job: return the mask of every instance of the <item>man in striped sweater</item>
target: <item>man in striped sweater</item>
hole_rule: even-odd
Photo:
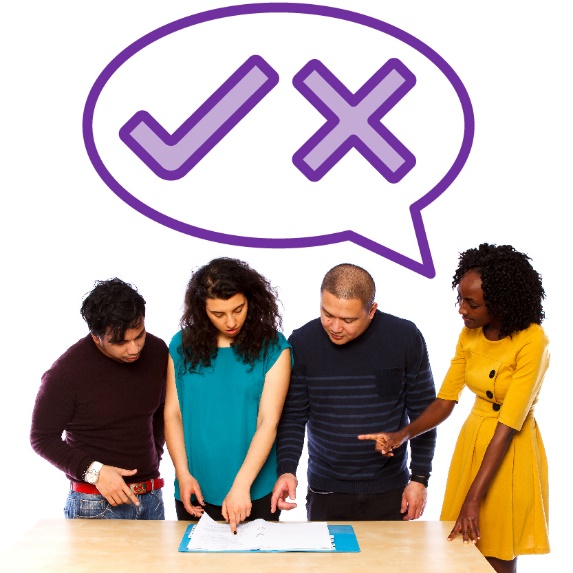
[[[424,338],[414,323],[379,311],[375,300],[375,284],[369,272],[352,264],[341,264],[330,270],[322,281],[320,317],[295,330],[290,337],[294,358],[290,387],[279,426],[277,438],[278,479],[273,490],[272,510],[293,508],[297,484],[296,472],[303,447],[306,428],[308,455],[307,518],[313,521],[352,520],[409,520],[421,517],[426,503],[426,490],[431,470],[436,438],[434,429],[399,447],[391,457],[382,456],[370,441],[357,438],[362,435],[396,431],[417,417],[435,398],[435,388]],[[412,459],[408,469],[408,448]]]

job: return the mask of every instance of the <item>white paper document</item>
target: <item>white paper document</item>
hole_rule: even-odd
[[[188,550],[211,551],[328,551],[334,550],[330,534],[326,522],[304,522],[298,523],[270,522],[260,519],[238,525],[236,535],[232,533],[229,524],[216,522],[205,513],[191,530],[189,542],[187,546]]]

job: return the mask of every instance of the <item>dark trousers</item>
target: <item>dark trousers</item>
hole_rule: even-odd
[[[404,515],[400,510],[404,487],[380,494],[345,494],[316,492],[308,488],[306,501],[307,515],[308,521],[376,521],[380,520],[395,521],[401,521]]]
[[[277,509],[275,513],[271,513],[271,502],[272,492],[266,496],[257,500],[252,501],[251,515],[245,521],[250,521],[261,518],[267,521],[278,521],[281,512]],[[198,521],[198,518],[188,513],[183,504],[180,500],[175,499],[175,507],[178,520],[189,521]],[[222,515],[222,506],[206,503],[203,508],[210,517],[216,521],[226,521]],[[198,505],[196,502],[192,505]]]

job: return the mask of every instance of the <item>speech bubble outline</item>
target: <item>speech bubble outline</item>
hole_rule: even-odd
[[[89,159],[102,180],[119,198],[143,215],[167,227],[182,233],[213,242],[255,248],[299,248],[328,245],[349,241],[427,278],[435,277],[435,269],[422,217],[422,210],[434,201],[452,184],[463,168],[471,150],[475,127],[472,104],[466,89],[458,75],[444,59],[427,45],[408,33],[383,21],[359,13],[337,8],[310,4],[273,3],[269,4],[245,4],[214,9],[182,18],[156,29],[137,40],[122,51],[105,67],[96,80],[87,97],[82,120],[84,142]],[[186,28],[206,22],[230,17],[264,13],[289,13],[313,15],[342,20],[371,28],[395,38],[413,48],[427,58],[443,73],[454,89],[461,104],[464,120],[464,132],[459,152],[450,168],[438,183],[409,207],[422,262],[410,258],[352,230],[348,230],[316,236],[287,238],[264,238],[233,235],[201,228],[170,217],[145,204],[130,193],[115,179],[106,167],[98,152],[93,131],[94,114],[98,99],[107,82],[124,63],[147,46],[169,35]]]

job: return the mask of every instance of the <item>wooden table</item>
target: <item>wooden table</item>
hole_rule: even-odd
[[[118,571],[122,573],[192,572],[196,573],[247,572],[297,573],[302,572],[352,573],[356,572],[413,573],[492,573],[489,564],[473,544],[463,544],[460,537],[449,543],[446,539],[453,526],[453,522],[426,521],[400,522],[346,522],[353,526],[361,551],[356,553],[179,553],[178,548],[188,522],[166,521],[98,520],[61,520],[42,520],[27,532],[23,538],[0,554],[0,571],[23,573],[29,572],[80,573],[102,573]]]

